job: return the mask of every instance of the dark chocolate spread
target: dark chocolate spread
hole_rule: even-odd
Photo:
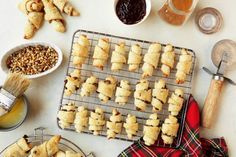
[[[138,23],[138,22],[142,20],[146,14],[146,4],[145,0],[119,0],[116,6],[116,13],[120,20],[124,23],[129,25]]]

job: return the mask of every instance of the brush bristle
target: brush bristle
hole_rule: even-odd
[[[3,86],[3,90],[4,89],[16,97],[20,96],[21,95],[26,91],[30,84],[30,80],[26,78],[26,77],[19,73],[9,73],[7,78]]]

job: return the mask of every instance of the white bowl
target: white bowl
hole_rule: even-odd
[[[55,66],[50,69],[47,70],[41,73],[32,75],[26,75],[27,78],[32,79],[41,77],[51,73],[57,69],[60,65],[62,62],[63,58],[63,54],[60,48],[57,46],[53,44],[44,42],[29,42],[31,43],[27,43],[19,45],[7,51],[4,55],[1,60],[1,67],[4,72],[8,73],[9,71],[9,69],[6,64],[6,61],[9,56],[15,52],[26,47],[31,46],[40,45],[44,46],[48,46],[54,48],[55,50],[58,54],[58,60]]]
[[[151,0],[145,0],[146,4],[146,13],[142,20],[141,19],[138,23],[132,24],[126,24],[121,21],[117,15],[116,10],[116,6],[119,0],[114,0],[114,10],[115,14],[119,21],[125,25],[131,26],[135,26],[140,24],[144,21],[146,20],[149,15],[151,11]]]

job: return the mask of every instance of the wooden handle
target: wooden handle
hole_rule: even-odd
[[[215,115],[215,113],[217,106],[218,99],[220,95],[224,80],[225,79],[218,79],[220,80],[213,79],[211,82],[209,89],[208,94],[205,100],[204,106],[202,112],[202,126],[206,128],[210,128],[212,124],[213,118]]]

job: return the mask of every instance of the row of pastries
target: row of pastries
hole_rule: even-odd
[[[161,62],[161,66],[160,70],[162,71],[164,77],[168,77],[170,75],[171,71],[174,67],[176,58],[176,54],[173,46],[169,44],[164,47],[164,51],[161,55],[162,47],[160,43],[154,43],[149,46],[148,51],[143,57],[142,54],[142,49],[140,45],[136,44],[132,45],[128,54],[127,54],[125,46],[125,42],[121,42],[118,44],[116,44],[114,49],[111,55],[111,71],[118,71],[122,69],[124,64],[129,64],[128,70],[132,72],[138,70],[143,60],[142,71],[143,71],[142,78],[150,77],[157,68],[160,60]],[[89,56],[89,52],[90,42],[86,35],[80,35],[77,41],[73,45],[73,49],[72,53],[73,57],[73,64],[78,67],[81,67],[86,61]],[[92,58],[94,59],[92,65],[102,70],[108,61],[110,48],[109,38],[100,38],[96,46],[95,46]],[[180,55],[179,60],[176,66],[177,71],[176,74],[176,83],[180,84],[185,82],[187,76],[190,72],[192,65],[193,59],[191,53],[184,49],[182,49]]]
[[[65,90],[64,92],[66,96],[70,96],[74,93],[81,88],[80,95],[81,97],[88,96],[96,92],[98,93],[98,97],[102,103],[107,103],[115,95],[115,102],[120,105],[124,105],[127,104],[130,97],[132,93],[132,90],[130,82],[126,80],[122,80],[119,82],[115,77],[109,76],[103,80],[99,80],[94,76],[90,76],[84,81],[82,81],[81,76],[80,70],[76,69],[66,77],[65,84]],[[184,92],[180,89],[176,89],[171,95],[169,99],[167,98],[170,94],[169,90],[166,85],[165,80],[161,79],[154,84],[154,88],[152,90],[149,84],[149,81],[145,79],[141,79],[136,85],[134,92],[134,105],[138,111],[145,111],[147,106],[150,104],[153,106],[153,112],[161,111],[164,104],[168,102],[169,106],[168,110],[170,111],[172,115],[177,116],[182,107],[184,100],[183,95],[184,97]]]
[[[73,103],[69,103],[63,106],[62,106],[57,116],[59,120],[60,127],[64,129],[69,127],[74,124],[76,131],[80,133],[87,129],[91,131],[95,135],[99,135],[106,126],[106,133],[108,139],[112,139],[122,132],[122,128],[124,128],[127,135],[128,139],[132,139],[135,135],[136,136],[142,124],[139,124],[135,115],[128,114],[124,122],[123,117],[121,113],[117,109],[113,109],[109,119],[105,120],[105,114],[102,108],[96,107],[94,111],[89,112],[83,105],[78,107]],[[161,127],[160,120],[157,113],[152,113],[146,121],[145,125],[143,127],[143,138],[146,145],[153,145],[157,140],[161,131],[162,131],[161,137],[165,144],[172,144],[174,139],[177,135],[179,127],[178,119],[171,115],[168,118],[167,117]]]

